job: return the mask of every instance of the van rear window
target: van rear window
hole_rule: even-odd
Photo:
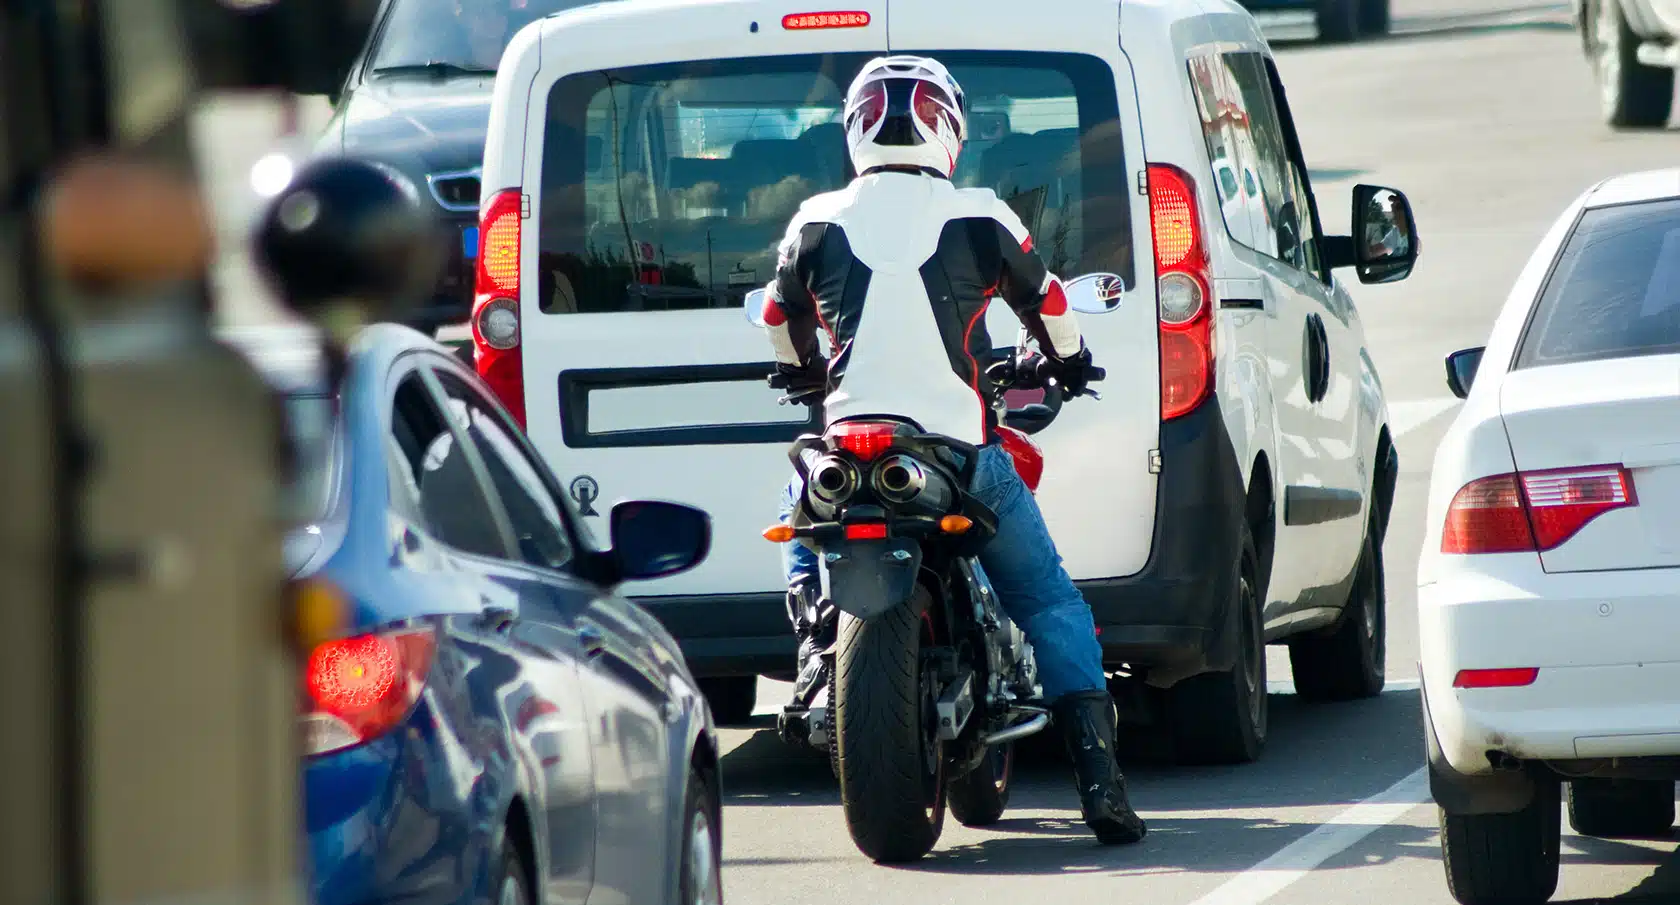
[[[696,310],[738,306],[747,292],[772,278],[777,244],[803,199],[844,186],[852,177],[839,118],[845,90],[869,53],[765,57],[659,65],[575,74],[555,83],[548,101],[539,205],[539,308],[550,313]],[[1065,275],[1096,271],[1113,272],[1134,285],[1130,207],[1113,76],[1105,61],[1086,55],[1012,52],[949,52],[936,54],[965,88],[970,136],[954,175],[958,185],[991,187],[1019,213],[1052,270]]]

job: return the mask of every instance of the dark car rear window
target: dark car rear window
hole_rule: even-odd
[[[682,310],[730,307],[772,277],[778,242],[803,199],[842,187],[852,177],[839,118],[845,89],[870,54],[784,56],[660,65],[578,74],[559,80],[551,91],[547,112],[540,206],[539,307],[550,313]],[[1101,270],[1133,283],[1130,211],[1113,76],[1105,62],[1085,55],[1012,52],[937,53],[966,91],[970,136],[954,175],[959,186],[991,186],[1019,213],[1052,270],[1065,275]]]
[[[1556,262],[1523,337],[1515,363],[1516,368],[1680,352],[1680,200],[1672,199],[1591,209],[1582,213]]]
[[[508,42],[523,27],[540,18],[591,2],[593,0],[396,0],[379,30],[371,64],[376,68],[448,63],[469,68],[496,69]]]

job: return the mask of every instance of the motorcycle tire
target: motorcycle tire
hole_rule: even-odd
[[[1008,742],[990,747],[984,760],[970,772],[951,781],[947,794],[949,811],[963,826],[974,827],[987,826],[997,822],[1006,810],[1009,801],[1014,754],[1014,742]]]
[[[932,687],[923,665],[922,649],[931,642],[931,623],[925,616],[931,597],[919,584],[908,602],[867,621],[840,614],[833,699],[833,737],[840,776],[840,798],[849,832],[858,850],[877,863],[902,863],[918,860],[932,850],[942,832],[947,795],[943,745],[938,742],[936,713],[937,687]]]

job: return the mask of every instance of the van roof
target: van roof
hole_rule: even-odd
[[[1039,0],[1033,6],[1052,18],[1061,10],[1097,7],[1115,8],[1122,17],[1126,9],[1147,10],[1151,17],[1166,23],[1213,14],[1227,13],[1250,17],[1249,12],[1235,0]],[[756,0],[603,0],[555,12],[540,21],[543,35],[578,22],[605,19],[636,19],[676,8],[685,8],[701,5],[722,7],[756,2]],[[984,18],[987,7],[1014,8],[1020,0],[964,0],[963,9],[965,18]],[[818,0],[802,7],[805,12],[842,11],[850,8],[843,0],[825,3]],[[949,2],[949,0],[908,0],[908,2]],[[886,0],[889,10],[894,0]]]

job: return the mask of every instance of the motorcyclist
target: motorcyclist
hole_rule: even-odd
[[[1073,759],[1084,820],[1103,844],[1128,844],[1143,839],[1147,827],[1131,808],[1113,751],[1117,725],[1090,609],[1066,572],[1036,502],[999,444],[988,368],[992,347],[983,319],[992,296],[1002,296],[1038,343],[1049,370],[1069,397],[1084,390],[1093,364],[1058,278],[1047,271],[1019,217],[989,188],[958,189],[949,181],[966,136],[966,111],[961,87],[936,59],[892,55],[866,63],[848,90],[842,117],[857,178],[843,189],[807,199],[787,229],[763,311],[780,372],[792,393],[820,394],[828,422],[859,415],[888,414],[912,419],[923,429],[982,447],[971,492],[998,515],[997,534],[979,558],[1007,613],[1034,647],[1043,691]],[[821,654],[834,642],[838,616],[821,596],[814,551],[795,541],[784,544],[789,614],[800,646],[796,691],[780,722],[805,711],[828,680]],[[803,490],[797,474],[781,494],[781,521],[788,522]],[[833,353],[825,360],[818,349],[818,329],[828,336]]]

